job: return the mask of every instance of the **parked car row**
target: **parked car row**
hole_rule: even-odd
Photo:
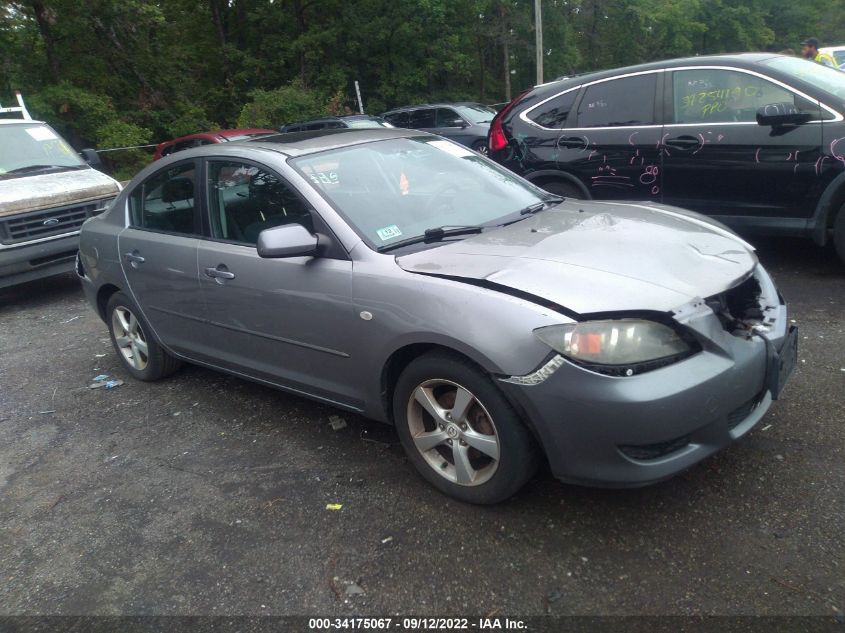
[[[845,87],[836,71],[791,58],[766,54],[677,60],[564,79],[521,94],[498,114],[477,104],[436,104],[395,109],[376,117],[336,117],[290,125],[286,133],[250,129],[195,140],[197,147],[173,149],[141,171],[120,193],[113,180],[85,194],[90,200],[114,200],[84,213],[75,268],[91,307],[107,325],[116,354],[128,373],[140,380],[164,379],[186,361],[217,369],[395,425],[410,462],[431,485],[462,501],[494,504],[518,492],[544,460],[561,480],[603,486],[638,486],[666,479],[721,450],[751,431],[780,395],[797,362],[797,335],[781,295],[749,244],[724,225],[842,241],[845,231]],[[3,163],[0,186],[31,171],[38,178],[91,171],[50,129],[30,121],[0,126],[16,130],[21,165]],[[29,246],[74,234],[65,232],[25,236]],[[491,154],[476,151],[481,129]],[[35,231],[58,226],[50,216]]]
[[[841,257],[845,260],[845,73],[798,58],[767,54],[745,54],[673,60],[578,76],[542,85],[517,97],[494,118],[489,136],[490,158],[555,194],[576,198],[610,200],[645,200],[673,205],[708,215],[736,229],[773,234],[811,237],[820,246],[832,238]]]

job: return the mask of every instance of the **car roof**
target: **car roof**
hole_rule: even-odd
[[[572,75],[546,83],[535,86],[532,91],[558,90],[568,84],[579,85],[584,83],[631,73],[659,70],[679,66],[706,66],[726,64],[747,68],[752,68],[760,62],[780,56],[775,53],[754,52],[750,53],[708,55],[669,59],[629,66]]]
[[[261,128],[240,128],[236,129],[225,129],[202,132],[182,136],[162,142],[161,145],[175,143],[198,138],[206,138],[210,136],[215,136],[225,138],[250,134],[266,133],[271,134],[276,133],[276,130]]]
[[[166,160],[181,160],[212,155],[216,156],[229,154],[243,156],[244,147],[271,151],[291,157],[306,155],[326,150],[352,146],[373,141],[414,137],[439,137],[420,131],[401,128],[342,128],[301,132],[279,133],[269,136],[228,143],[214,144],[186,150],[166,156]]]
[[[430,103],[407,106],[397,107],[384,112],[386,114],[404,111],[411,111],[419,109],[442,107],[469,106],[476,106],[481,105],[487,107],[486,105],[476,101],[461,101],[457,102],[444,102]]]

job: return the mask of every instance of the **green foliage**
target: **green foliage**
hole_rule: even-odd
[[[330,104],[314,90],[306,88],[299,82],[294,82],[289,85],[273,90],[255,89],[249,95],[250,101],[245,104],[241,110],[237,120],[237,127],[278,128],[281,124],[337,113],[330,111]]]
[[[0,103],[10,100],[13,89],[22,89],[33,113],[48,120],[77,147],[121,145],[130,138],[158,142],[193,132],[237,125],[270,127],[313,116],[357,110],[353,81],[359,80],[366,111],[375,114],[395,106],[428,101],[468,99],[497,104],[535,83],[534,0],[90,0],[6,0],[0,3]],[[543,0],[545,78],[674,57],[732,51],[797,49],[799,40],[814,35],[827,44],[845,44],[845,4],[841,1],[785,0]],[[135,168],[136,157],[115,152],[114,159],[119,169]]]

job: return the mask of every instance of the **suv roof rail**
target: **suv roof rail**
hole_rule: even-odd
[[[25,105],[21,92],[16,89],[15,94],[18,105],[18,107],[3,107],[0,103],[0,113],[21,113],[23,120],[32,120],[32,119]]]

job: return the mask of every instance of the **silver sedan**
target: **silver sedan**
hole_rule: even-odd
[[[305,396],[394,425],[411,462],[428,482],[453,497],[475,503],[499,502],[520,490],[544,460],[561,480],[608,486],[637,486],[665,479],[716,452],[751,430],[777,398],[795,363],[797,337],[778,292],[749,245],[722,226],[695,214],[655,204],[600,203],[556,198],[474,152],[439,137],[406,130],[376,129],[290,134],[187,151],[149,166],[135,177],[108,211],[83,225],[77,269],[89,302],[108,326],[116,352],[130,374],[143,381],[164,378],[186,360]]]

